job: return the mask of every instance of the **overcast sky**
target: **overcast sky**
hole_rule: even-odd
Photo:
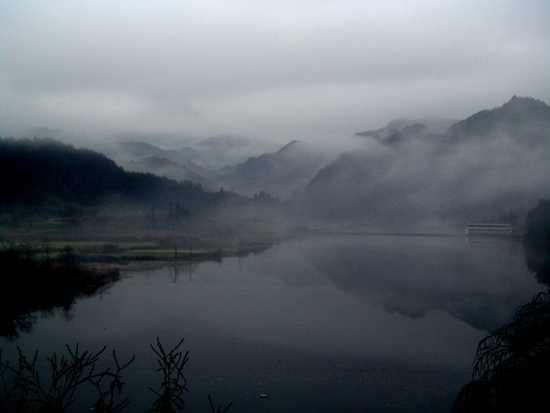
[[[380,1],[324,0],[114,1],[45,1],[1,0],[0,5],[0,136],[15,136],[36,127],[58,128],[94,138],[126,133],[159,133],[202,138],[224,134],[253,137],[284,143],[290,140],[337,140],[360,131],[380,128],[395,118],[436,116],[462,119],[478,111],[500,106],[514,95],[535,97],[550,104],[550,1]]]

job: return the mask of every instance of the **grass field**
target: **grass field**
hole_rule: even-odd
[[[303,232],[304,228],[286,224],[282,222],[277,225],[253,221],[247,221],[225,224],[206,217],[202,220],[191,220],[181,228],[140,229],[138,225],[123,225],[126,221],[113,219],[112,225],[99,228],[84,224],[73,227],[58,222],[37,217],[32,222],[23,222],[16,226],[11,224],[4,213],[4,220],[0,219],[0,242],[29,245],[37,257],[57,259],[70,253],[77,261],[84,263],[93,263],[126,264],[131,261],[162,261],[175,260],[177,247],[177,259],[183,261],[190,259],[197,261],[219,260],[231,256],[242,256],[262,251],[283,240],[293,238]],[[127,222],[133,221],[128,217]]]
[[[68,247],[76,249],[95,248],[101,249],[106,248],[113,245],[117,247],[122,250],[128,250],[132,249],[136,250],[151,249],[157,248],[160,246],[155,242],[150,241],[136,242],[121,242],[117,243],[96,241],[56,241],[54,242],[49,242],[49,247],[53,250],[59,250]]]

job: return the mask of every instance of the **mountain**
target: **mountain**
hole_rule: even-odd
[[[206,188],[210,188],[219,187],[210,180],[196,173],[199,172],[205,175],[209,175],[208,172],[188,161],[184,163],[179,163],[163,157],[155,156],[151,156],[138,160],[121,163],[125,170],[135,172],[151,173],[158,176],[162,176],[179,181],[191,181],[200,184]],[[190,164],[194,165],[192,167],[188,166]]]
[[[6,139],[0,141],[0,176],[2,176],[0,187],[0,203],[6,203],[22,201],[37,201],[51,195],[70,201],[82,203],[90,202],[103,196],[119,191],[123,188],[126,178],[125,172],[112,161],[103,155],[89,150],[76,149],[70,145],[66,145],[51,139],[36,139],[30,140],[22,140]]]
[[[35,139],[31,140],[27,139],[0,139],[0,207],[9,208],[20,203],[36,205],[51,203],[73,203],[81,205],[95,205],[114,197],[121,197],[126,202],[147,205],[167,205],[171,202],[184,202],[187,208],[196,211],[212,202],[214,195],[203,190],[200,186],[187,182],[181,183],[149,174],[128,172],[104,155],[88,149],[77,149],[72,146],[49,139]]]
[[[415,123],[403,127],[402,129],[392,128],[387,128],[377,131],[365,132],[370,134],[368,135],[364,134],[360,136],[367,136],[372,138],[386,146],[398,144],[409,139],[418,139],[427,138],[431,136],[436,136],[438,135],[429,134],[426,125]]]
[[[211,182],[216,176],[213,172],[199,166],[185,157],[180,151],[163,149],[154,145],[144,142],[122,142],[117,145],[117,149],[112,155],[118,164],[128,171],[150,173],[179,181],[191,181],[202,185],[207,188],[214,189],[215,185]]]
[[[243,162],[250,157],[257,156],[275,150],[277,145],[262,140],[228,135],[221,135],[219,136],[211,137],[179,149],[180,153],[185,155],[190,160],[208,170],[216,170],[226,166],[235,165]]]
[[[246,161],[249,157],[262,154],[275,147],[271,144],[258,140],[241,137],[227,136],[213,137],[178,148],[167,149],[142,141],[129,141],[119,142],[115,148],[108,148],[104,151],[121,166],[130,171],[145,172],[178,180],[188,180],[199,183],[208,189],[216,190],[225,183],[220,181],[220,175],[218,169]]]
[[[321,167],[325,166],[330,159],[320,151],[303,142],[293,141],[274,152],[262,153],[256,156],[244,156],[267,148],[263,142],[249,139],[227,136],[207,138],[190,146],[177,149],[163,149],[150,143],[130,141],[117,144],[117,148],[109,154],[127,171],[151,173],[177,180],[187,180],[198,183],[210,190],[217,190],[222,187],[246,196],[251,196],[262,191],[278,197],[285,197],[308,183]],[[237,159],[243,160],[235,164],[224,164]],[[215,168],[216,164],[224,167]]]
[[[512,137],[523,144],[536,145],[546,142],[550,131],[550,107],[545,103],[539,100],[527,97],[521,97],[513,96],[510,101],[498,108],[480,111],[466,119],[455,124],[448,130],[448,134],[458,139],[467,137],[471,138],[478,137],[497,137],[504,134]]]
[[[389,122],[387,126],[380,129],[356,133],[355,136],[362,137],[372,137],[379,136],[381,137],[390,135],[397,132],[403,128],[417,124],[422,125],[431,133],[436,133],[438,134],[446,132],[452,125],[456,123],[456,120],[441,118],[425,118],[414,120],[406,119],[399,119]]]
[[[530,98],[514,97],[501,107],[479,112],[464,120],[456,123],[443,134],[431,133],[421,124],[391,124],[380,130],[360,133],[362,137],[366,137],[378,142],[379,146],[366,145],[365,150],[344,153],[320,171],[294,200],[299,211],[307,216],[338,221],[349,221],[369,223],[411,223],[433,218],[462,222],[473,221],[496,221],[505,216],[514,220],[540,198],[548,198],[550,185],[550,107],[543,102]]]
[[[39,127],[35,128],[31,128],[27,133],[28,136],[39,138],[48,138],[63,142],[72,142],[76,144],[81,144],[86,142],[90,140],[88,136],[81,133],[77,133],[58,128]]]
[[[168,151],[149,143],[144,142],[140,141],[126,141],[118,143],[119,150],[121,154],[128,155],[134,158],[140,159],[153,156],[162,157],[167,157],[169,158],[173,156],[177,157],[174,151]]]
[[[263,154],[256,157],[250,157],[244,162],[234,166],[229,166],[219,170],[221,177],[219,182],[228,188],[244,195],[250,196],[257,192],[264,191],[278,197],[288,196],[297,189],[302,187],[314,177],[318,170],[327,163],[329,158],[305,143],[297,141],[292,141],[276,152]]]

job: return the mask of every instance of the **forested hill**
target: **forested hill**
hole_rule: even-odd
[[[358,133],[367,142],[376,141],[380,146],[371,145],[362,150],[344,153],[319,171],[296,199],[296,204],[303,206],[304,214],[318,218],[351,222],[373,223],[386,222],[390,224],[428,221],[432,218],[460,223],[471,222],[503,222],[507,220],[514,224],[525,212],[527,208],[541,198],[547,198],[550,181],[550,106],[539,100],[514,96],[500,107],[479,112],[455,124],[445,133],[437,134],[418,124],[393,124],[379,130]]]
[[[0,139],[0,204],[7,205],[17,203],[40,203],[50,200],[56,200],[86,205],[98,203],[116,195],[130,202],[149,204],[166,204],[170,202],[184,202],[188,209],[198,209],[210,203],[216,195],[203,190],[201,186],[188,182],[178,182],[150,174],[127,172],[102,154],[86,149],[77,149],[72,146],[49,139]]]
[[[512,137],[520,143],[538,146],[547,142],[550,131],[550,107],[543,101],[528,97],[521,97],[513,96],[509,101],[500,107],[489,110],[483,110],[453,125],[447,133],[460,140],[466,137],[474,138],[479,137],[499,137],[505,134]]]

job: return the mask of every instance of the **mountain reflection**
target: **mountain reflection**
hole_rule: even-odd
[[[412,319],[422,318],[431,311],[443,311],[480,331],[493,331],[511,318],[517,306],[525,303],[540,290],[529,271],[533,259],[525,249],[525,255],[529,268],[525,263],[521,242],[510,241],[497,243],[469,243],[462,237],[388,236],[327,236],[283,243],[268,251],[256,251],[257,258],[245,264],[246,270],[254,274],[278,278],[286,285],[297,288],[309,285],[329,282],[345,293],[355,296],[367,305],[379,307],[392,314],[399,314]],[[39,312],[45,316],[59,310],[65,318],[70,318],[72,306],[78,298],[89,296],[103,291],[112,284],[102,282],[92,287],[84,282],[80,288],[65,288],[66,294],[53,284],[47,288],[35,280],[18,287],[4,289],[4,291],[19,291],[17,301],[4,299],[0,330],[0,335],[15,339],[19,332],[28,332],[37,321]],[[175,266],[167,269],[171,283],[193,282],[193,273],[201,264]],[[546,279],[542,272],[537,276],[539,281]],[[218,265],[227,265],[225,260]],[[239,260],[239,271],[243,265]]]
[[[366,302],[382,308],[391,313],[397,313],[412,318],[424,317],[428,311],[442,310],[479,330],[492,331],[511,318],[517,306],[529,300],[534,292],[524,281],[531,277],[519,253],[521,244],[513,241],[498,245],[468,245],[463,237],[395,237],[376,236],[362,239],[336,239],[331,243],[323,244],[308,251],[307,256],[311,264],[340,290],[359,297]]]

